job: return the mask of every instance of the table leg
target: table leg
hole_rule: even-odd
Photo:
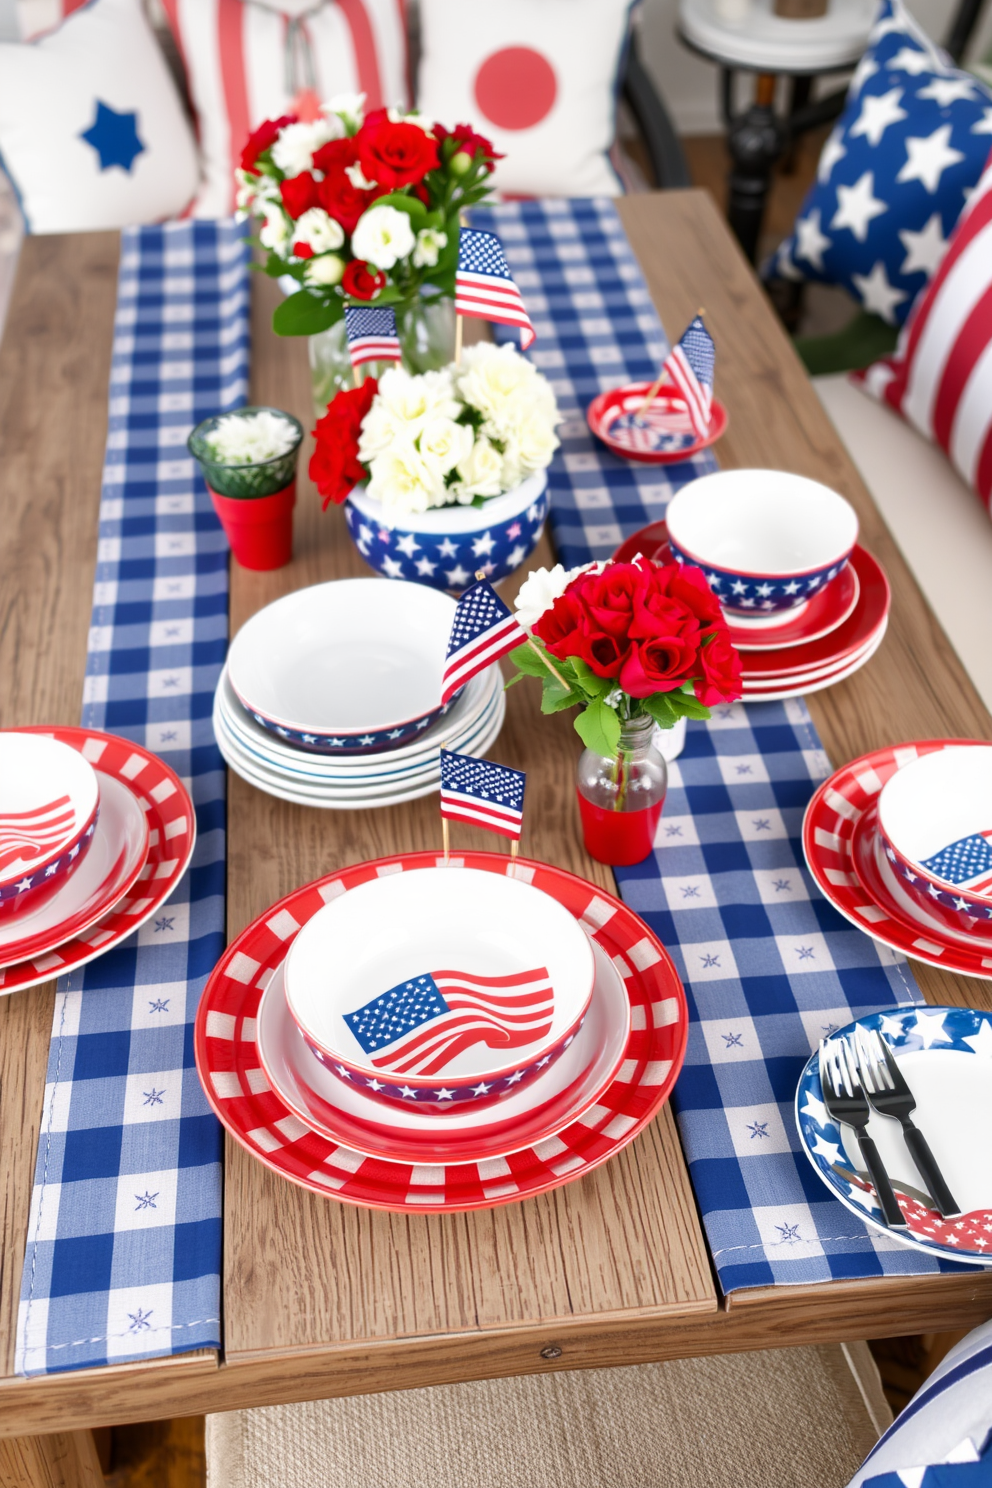
[[[748,109],[730,119],[727,140],[732,162],[728,185],[728,220],[749,260],[755,262],[768,191],[774,167],[786,144],[785,130],[774,109],[775,75],[758,74],[754,100]]]
[[[104,1488],[104,1479],[93,1435],[88,1429],[41,1436],[0,1439],[0,1488]]]

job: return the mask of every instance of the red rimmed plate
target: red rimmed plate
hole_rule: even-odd
[[[472,852],[449,861],[430,853],[403,854],[341,870],[293,893],[269,909],[233,942],[211,975],[201,999],[195,1030],[196,1063],[209,1102],[231,1135],[267,1166],[303,1188],[356,1205],[405,1213],[454,1212],[514,1203],[580,1178],[608,1160],[637,1136],[667,1100],[684,1058],[688,1027],[686,997],[674,966],[660,943],[639,917],[612,896],[564,870],[520,858],[515,869],[504,854]],[[522,875],[566,906],[613,956],[622,958],[631,1013],[631,1033],[617,1077],[580,1119],[554,1136],[508,1156],[461,1164],[401,1163],[372,1158],[314,1132],[271,1090],[258,1062],[255,1020],[262,993],[299,927],[329,899],[378,874],[433,866],[444,872],[465,866]]]
[[[588,405],[586,416],[590,431],[615,455],[641,463],[662,464],[686,460],[714,443],[727,430],[728,416],[725,408],[715,397],[712,403],[710,424],[705,438],[700,438],[693,432],[682,398],[661,393],[642,416],[639,411],[652,385],[649,381],[622,385],[599,395]]]
[[[839,628],[852,614],[860,598],[860,582],[856,568],[849,562],[837,577],[807,602],[797,616],[758,626],[737,623],[733,617],[726,617],[731,640],[738,652],[786,650],[823,638]],[[639,554],[660,563],[674,562],[667,540],[667,525],[663,519],[647,525],[622,543],[612,555],[616,561],[629,562]]]
[[[147,858],[149,846],[148,820],[130,788],[105,771],[97,771],[100,794],[100,811],[91,848],[71,879],[39,910],[23,920],[0,924],[0,969],[47,950],[85,931],[112,908],[135,883]]]
[[[595,987],[587,1016],[569,1049],[538,1081],[483,1109],[465,1108],[432,1116],[429,1111],[398,1106],[392,1110],[362,1094],[360,1081],[354,1089],[315,1062],[288,1010],[283,977],[285,962],[279,963],[266,986],[257,1016],[258,1061],[275,1092],[304,1123],[325,1137],[371,1156],[399,1162],[465,1163],[503,1157],[551,1136],[580,1118],[611,1083],[625,1057],[630,1031],[630,1007],[622,976],[607,951],[594,940],[597,965]]]
[[[909,760],[951,745],[972,745],[983,741],[945,739],[890,746],[868,753],[842,767],[820,785],[807,807],[803,823],[803,849],[809,869],[823,894],[852,924],[883,944],[918,960],[981,979],[992,980],[992,946],[986,951],[966,947],[918,923],[907,923],[891,897],[868,892],[855,872],[853,853],[855,830],[863,814],[874,805],[885,781]]]
[[[152,916],[172,893],[189,864],[196,838],[195,812],[189,796],[177,774],[157,756],[120,736],[84,728],[43,726],[18,730],[53,737],[76,748],[99,770],[114,777],[131,791],[145,814],[149,829],[148,855],[130,890],[103,917],[70,939],[59,941],[57,933],[49,949],[35,951],[23,960],[0,969],[0,995],[32,986],[72,971],[118,945]]]

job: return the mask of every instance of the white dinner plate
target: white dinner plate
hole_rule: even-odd
[[[760,692],[751,692],[745,688],[742,699],[743,702],[761,702],[782,701],[810,694],[822,690],[848,679],[864,666],[876,652],[884,639],[885,629],[884,625],[868,648],[852,662],[846,663],[837,673],[814,679],[777,690],[764,690]]]

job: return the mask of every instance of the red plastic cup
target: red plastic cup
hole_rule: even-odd
[[[289,563],[292,557],[293,513],[296,496],[296,476],[280,490],[268,496],[252,498],[238,498],[221,495],[208,485],[213,504],[236,559],[246,569],[258,571],[275,570]]]

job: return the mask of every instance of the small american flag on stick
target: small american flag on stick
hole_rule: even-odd
[[[399,363],[402,359],[394,312],[391,307],[350,307],[345,308],[345,324],[349,352],[353,368],[357,370],[363,364],[375,361],[388,361]]]
[[[518,327],[521,333],[521,347],[525,350],[532,344],[536,336],[519,290],[514,282],[498,239],[493,233],[462,227],[460,234],[456,286],[455,308],[458,315],[478,318]]]
[[[662,372],[667,374],[685,401],[687,411],[694,431],[699,438],[705,437],[709,429],[713,390],[715,355],[714,343],[698,314],[688,326],[681,339],[665,361]]]
[[[453,695],[475,675],[503,655],[528,641],[529,637],[487,580],[481,579],[466,589],[457,601],[442,680],[442,703],[447,703]]]
[[[441,818],[468,822],[500,833],[518,841],[521,836],[526,775],[522,772],[484,760],[441,749]]]

